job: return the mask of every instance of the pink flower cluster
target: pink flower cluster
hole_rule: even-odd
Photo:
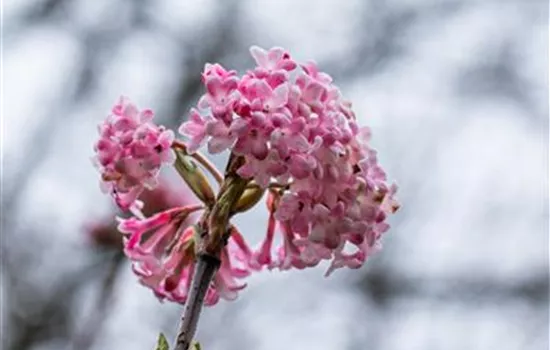
[[[202,77],[206,91],[179,130],[190,141],[185,145],[173,143],[191,154],[206,143],[211,154],[227,150],[245,160],[237,170],[238,175],[269,191],[267,202],[269,217],[265,238],[257,251],[252,251],[239,231],[232,226],[228,242],[221,253],[221,266],[208,290],[205,304],[213,305],[221,298],[232,300],[245,285],[240,279],[264,267],[284,270],[317,266],[323,259],[331,262],[326,275],[340,267],[359,268],[380,245],[380,238],[389,228],[387,217],[399,208],[395,196],[397,185],[388,184],[385,173],[378,161],[376,151],[370,147],[370,129],[359,127],[350,103],[345,100],[329,75],[320,71],[312,61],[300,65],[282,48],[274,48],[267,51],[253,46],[251,52],[257,67],[240,76],[218,64],[206,64]],[[137,217],[119,220],[119,229],[124,235],[124,250],[141,282],[152,289],[159,298],[185,303],[187,298],[196,260],[195,249],[198,230],[206,221],[190,226],[188,220],[190,214],[209,208],[201,205],[174,204],[169,208],[160,208],[151,216],[143,217],[137,198],[144,189],[154,187],[161,163],[172,162],[173,133],[152,123],[153,113],[148,110],[140,111],[125,99],[121,99],[100,129],[100,139],[95,146],[97,155],[95,159],[102,176],[104,188],[112,194],[120,208],[133,210]],[[281,236],[281,245],[273,248],[276,234]]]
[[[386,221],[387,215],[394,212],[398,206],[394,198],[397,187],[386,183],[385,173],[378,164],[376,153],[369,145],[370,132],[368,128],[359,128],[350,103],[344,100],[328,74],[319,71],[313,62],[298,65],[285,50],[276,47],[268,51],[253,46],[250,51],[258,66],[242,76],[217,64],[207,64],[202,76],[207,91],[198,102],[198,109],[192,109],[188,121],[182,124],[179,131],[189,139],[189,151],[193,152],[206,142],[210,153],[217,153],[227,149],[245,158],[245,164],[237,171],[240,176],[253,180],[263,188],[276,185],[279,190],[272,190],[270,223],[265,241],[251,263],[284,269],[314,266],[324,259],[332,261],[328,273],[340,267],[358,268],[378,245],[379,238],[389,227]],[[283,238],[283,245],[276,249],[276,258],[272,257],[271,247],[276,226],[280,228]]]
[[[184,303],[187,297],[195,264],[195,228],[190,220],[192,213],[205,207],[191,204],[191,191],[179,191],[164,184],[157,186],[160,166],[173,161],[173,154],[170,148],[174,138],[173,132],[153,123],[153,113],[149,110],[140,111],[124,97],[113,107],[112,113],[99,127],[100,138],[95,145],[96,154],[94,161],[102,176],[102,188],[110,193],[119,207],[124,210],[130,210],[137,216],[126,219],[119,218],[118,230],[123,233],[124,252],[132,262],[132,266],[141,283],[152,289],[159,298]],[[246,262],[250,260],[252,252],[238,231],[234,228],[231,238],[221,254],[221,264],[208,291],[205,303],[212,306],[221,298],[232,300],[237,297],[237,292],[247,285],[236,281],[250,274]],[[110,226],[94,226],[91,233],[95,238],[104,240],[105,236],[95,237],[110,232]]]
[[[187,299],[196,261],[195,250],[196,225],[186,225],[185,221],[190,213],[202,209],[201,205],[193,206],[177,207],[159,213],[145,219],[132,218],[119,220],[118,230],[124,234],[124,252],[133,262],[133,270],[139,278],[142,284],[152,289],[157,297],[162,300],[166,299],[184,304]],[[220,297],[227,300],[234,300],[237,296],[237,292],[247,285],[236,280],[247,276],[251,273],[246,264],[252,253],[239,232],[234,227],[232,234],[227,245],[221,253],[221,265],[208,289],[204,305],[214,305],[219,301]]]
[[[120,208],[124,210],[137,209],[140,205],[137,199],[145,187],[150,189],[156,186],[157,182],[156,178],[162,163],[169,163],[173,161],[173,154],[170,149],[174,136],[173,132],[156,125],[152,121],[154,115],[151,110],[139,111],[137,107],[125,98],[121,97],[118,103],[113,107],[112,112],[98,128],[100,138],[94,147],[96,154],[93,160],[100,171],[102,176],[102,190],[111,194]]]

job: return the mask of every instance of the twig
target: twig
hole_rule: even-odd
[[[220,265],[220,261],[217,257],[205,254],[202,254],[198,256],[192,283],[189,294],[182,317],[176,341],[176,345],[174,350],[188,350],[195,334],[203,303],[209,286],[216,272]]]

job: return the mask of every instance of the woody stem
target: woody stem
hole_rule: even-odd
[[[192,283],[181,320],[174,350],[188,350],[191,344],[195,334],[203,303],[209,286],[216,272],[220,265],[220,261],[217,257],[206,254],[200,254],[197,259]]]

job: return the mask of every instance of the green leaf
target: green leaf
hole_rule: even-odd
[[[155,350],[169,350],[169,344],[166,338],[163,333],[160,333],[158,338],[157,345]]]
[[[202,349],[200,343],[195,341],[193,341],[193,343],[191,345],[190,350],[200,350]]]

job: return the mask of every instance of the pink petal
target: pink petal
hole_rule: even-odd
[[[256,172],[256,168],[252,162],[248,159],[247,159],[245,164],[240,167],[237,171],[238,174],[244,178],[250,178],[254,176]]]
[[[265,67],[268,63],[267,52],[263,49],[257,46],[251,46],[249,50],[257,65],[261,67]]]
[[[215,97],[222,93],[223,93],[224,89],[223,88],[223,83],[221,79],[219,77],[213,76],[214,77],[209,77],[206,82],[206,87],[207,91],[211,96]]]
[[[209,152],[214,154],[219,153],[229,148],[234,143],[235,139],[230,137],[226,137],[218,136],[220,137],[215,137],[211,138],[208,142],[208,150]]]
[[[280,221],[284,221],[291,220],[295,215],[298,210],[299,206],[299,202],[297,197],[291,194],[284,194],[280,200],[275,213],[275,218]]]
[[[283,106],[287,103],[288,99],[289,92],[289,88],[288,84],[280,84],[273,92],[272,98],[270,100],[270,109],[274,109],[279,108]]]

